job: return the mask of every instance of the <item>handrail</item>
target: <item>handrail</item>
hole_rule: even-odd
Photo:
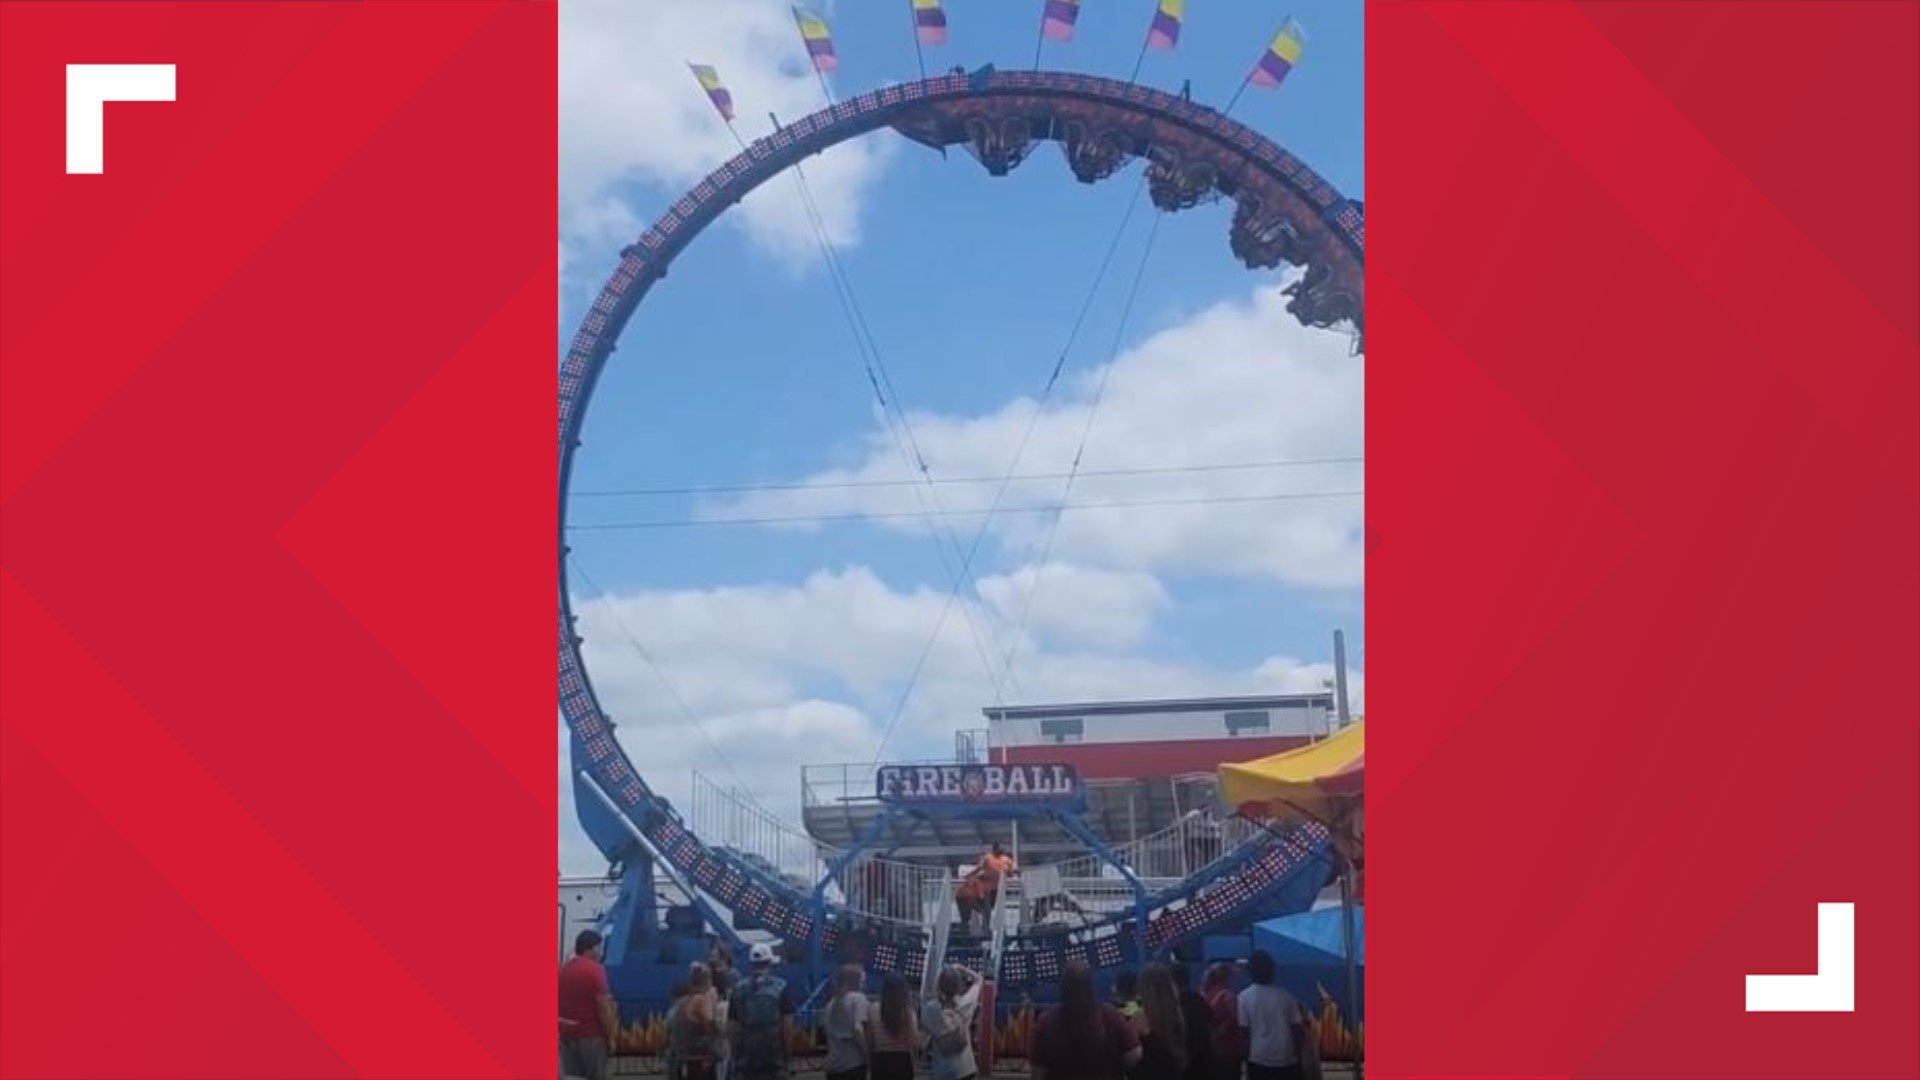
[[[981,973],[983,978],[991,980],[997,979],[1007,937],[1006,914],[1008,899],[1015,886],[1011,879],[1002,879],[996,891],[996,896],[991,915],[992,924],[990,942],[986,958],[986,970]]]
[[[951,934],[954,911],[954,898],[951,890],[945,890],[937,905],[933,923],[930,927],[930,944],[922,974],[921,999],[925,1000],[933,996],[936,989],[939,972],[944,967]]]
[[[625,811],[610,797],[590,774],[580,771],[577,776],[614,818],[651,857],[654,865],[665,872],[681,889],[706,922],[728,938],[736,947],[743,943],[737,932],[718,918],[711,903],[704,894],[696,889],[692,881],[684,878],[672,860],[665,858],[645,832],[636,825]]]

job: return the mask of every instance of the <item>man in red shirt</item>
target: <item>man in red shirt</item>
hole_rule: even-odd
[[[610,1034],[618,1030],[618,1021],[605,970],[600,961],[602,938],[596,931],[586,930],[577,936],[574,956],[560,968],[558,988],[561,1064],[563,1076],[585,1080],[606,1080],[608,1075]]]

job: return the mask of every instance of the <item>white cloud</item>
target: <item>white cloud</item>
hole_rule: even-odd
[[[1017,469],[1022,474],[1067,472],[1085,433],[1084,471],[1071,489],[1071,503],[1172,502],[1184,505],[1076,509],[1062,518],[1050,557],[1095,568],[1248,577],[1321,588],[1357,588],[1363,581],[1362,499],[1354,497],[1259,500],[1250,497],[1359,491],[1363,472],[1358,464],[1256,470],[1178,471],[1126,476],[1096,475],[1111,470],[1187,468],[1228,463],[1317,460],[1358,456],[1363,445],[1363,360],[1349,355],[1345,335],[1303,328],[1289,315],[1274,282],[1267,281],[1245,300],[1220,303],[1149,337],[1114,361],[1095,413],[1100,371],[1089,371],[1058,391],[1034,422],[1036,402],[1021,398],[983,415],[918,414],[910,417],[916,440],[937,478],[1005,475],[1030,421],[1034,431]],[[884,525],[918,534],[926,525],[916,498],[912,488],[867,486],[758,492],[705,506],[708,516],[894,515]],[[877,426],[865,435],[862,463],[804,478],[816,484],[912,479],[887,433]],[[1007,513],[991,522],[998,543],[1024,562],[1038,557],[1052,515]],[[1014,482],[1000,502],[1004,508],[1058,503],[1062,480]],[[944,501],[952,509],[985,509],[996,492],[991,484],[965,487]],[[978,517],[955,518],[963,539],[978,529]]]
[[[1169,605],[1168,593],[1151,574],[1093,569],[1065,563],[1051,563],[1045,566],[1026,566],[1008,574],[983,577],[976,584],[976,590],[994,612],[1008,625],[1026,625],[1038,634],[1058,638],[1061,642],[1105,648],[1124,648],[1138,644],[1148,632],[1154,615]]]
[[[623,745],[647,779],[699,827],[690,799],[695,769],[719,784],[742,787],[781,821],[799,823],[801,765],[871,762],[905,681],[938,623],[941,627],[884,756],[897,759],[949,754],[955,730],[985,726],[979,709],[992,703],[1001,670],[984,665],[957,610],[941,622],[944,592],[894,590],[868,569],[816,573],[802,583],[641,592],[577,603],[588,666]],[[1015,666],[1019,694],[1007,701],[1107,700],[1315,690],[1331,677],[1331,665],[1275,656],[1240,671],[1168,662],[1126,652],[1127,637],[1063,615],[1047,615],[1043,637],[1024,641]],[[1146,575],[1105,575],[1070,567],[1060,575],[1061,595],[1084,600],[1104,587],[1124,595],[1105,610],[1138,637],[1165,602],[1159,583]],[[569,872],[597,870],[600,860],[577,830],[562,732],[561,858]],[[1031,567],[981,584],[982,594],[1008,596]],[[985,620],[996,602],[962,598],[970,613]],[[1363,677],[1354,673],[1354,700],[1363,700]]]
[[[821,89],[805,59],[788,4],[772,0],[568,0],[559,7],[560,80],[559,182],[562,234],[598,251],[631,241],[662,206],[740,150],[686,69],[689,62],[714,65],[733,92],[741,135],[749,140],[770,129],[769,111],[789,123],[825,105]],[[858,202],[891,149],[884,140],[868,139],[841,145],[804,166],[827,233],[837,245],[859,240]],[[727,215],[766,250],[793,265],[807,264],[818,254],[814,234],[795,186],[784,178],[768,184]],[[658,188],[660,199],[641,209],[631,205],[621,192],[635,182]]]

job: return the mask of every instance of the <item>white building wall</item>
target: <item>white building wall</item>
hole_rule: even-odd
[[[618,898],[618,884],[601,877],[563,878],[559,880],[559,955],[562,963],[572,955],[573,941],[580,931],[596,928]]]
[[[1321,706],[1256,709],[1230,709],[1212,708],[1173,712],[1148,712],[1108,715],[989,718],[992,745],[1002,747],[1036,746],[1058,741],[1045,733],[1044,725],[1079,719],[1082,733],[1078,737],[1066,736],[1067,743],[1140,743],[1186,740],[1217,739],[1230,736],[1226,720],[1229,714],[1265,712],[1268,726],[1265,730],[1242,730],[1238,737],[1326,736],[1331,730],[1332,711]]]

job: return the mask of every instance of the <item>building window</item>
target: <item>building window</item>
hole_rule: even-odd
[[[1241,711],[1225,713],[1225,726],[1229,736],[1240,736],[1244,734],[1264,735],[1270,732],[1271,728],[1269,713],[1265,711]]]
[[[1046,719],[1040,721],[1040,735],[1044,741],[1057,744],[1082,741],[1084,734],[1084,720],[1079,718],[1070,719]]]

